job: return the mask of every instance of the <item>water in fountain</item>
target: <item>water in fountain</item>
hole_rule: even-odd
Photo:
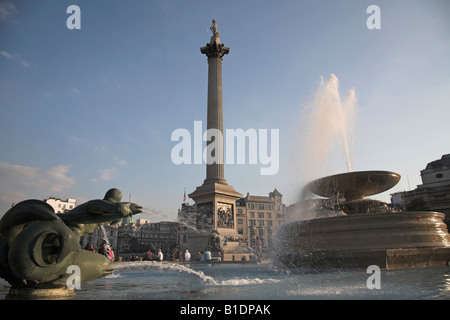
[[[163,219],[167,219],[171,218],[167,215],[162,213],[161,211],[152,209],[150,208],[141,208],[142,214],[146,214],[151,216],[155,216],[159,217]]]
[[[143,261],[139,262],[123,263],[116,266],[114,274],[106,276],[109,278],[115,278],[120,277],[120,273],[123,271],[144,272],[149,272],[153,269],[156,269],[190,274],[194,275],[206,283],[217,286],[232,286],[247,285],[267,283],[277,283],[281,280],[270,278],[243,278],[235,277],[223,280],[216,280],[214,277],[206,275],[203,271],[195,270],[188,264],[182,264],[165,262],[149,261]]]
[[[335,213],[324,211],[318,212],[315,202],[303,202],[312,195],[303,188],[305,184],[320,177],[329,175],[330,171],[341,170],[334,167],[341,162],[336,160],[344,159],[345,171],[353,171],[354,163],[353,149],[354,139],[354,126],[356,118],[357,102],[355,91],[351,89],[343,100],[340,95],[338,78],[332,73],[326,81],[322,78],[315,91],[311,102],[305,104],[301,115],[302,121],[298,134],[301,139],[298,144],[297,155],[293,159],[298,162],[295,166],[298,168],[294,175],[296,179],[295,189],[300,188],[296,201],[305,203],[297,209],[301,212],[290,218],[294,220],[315,218],[323,215],[327,216]]]
[[[320,171],[327,168],[326,162],[336,160],[330,158],[335,150],[334,146],[339,145],[344,159],[347,171],[353,171],[353,152],[354,124],[356,112],[356,96],[353,88],[349,91],[346,98],[342,101],[339,91],[339,81],[335,75],[331,73],[326,82],[322,79],[315,91],[313,101],[305,106],[302,112],[302,118],[307,121],[302,126],[301,138],[302,136],[301,150],[301,154],[300,158],[303,163],[301,176],[309,180],[312,180],[330,173]]]
[[[354,271],[332,270],[316,273],[274,268],[271,264],[213,263],[214,264],[200,263],[184,264],[164,262],[142,261],[138,262],[124,262],[117,264],[115,273],[88,283],[83,283],[75,298],[79,300],[104,299],[115,300],[145,300],[149,299],[166,300],[197,300],[202,299],[213,300],[217,299],[230,301],[234,300],[315,299],[450,299],[450,277],[447,268],[428,269],[422,270],[419,279],[417,270],[400,270],[393,272],[381,272],[381,290],[370,290],[367,286],[368,275],[364,270]],[[0,281],[0,299],[2,293]]]
[[[102,226],[100,227],[103,235],[102,239],[106,244],[108,248],[112,248],[111,247],[107,234],[106,229],[105,230],[104,225],[100,225]]]

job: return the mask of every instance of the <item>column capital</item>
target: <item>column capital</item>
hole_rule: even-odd
[[[218,58],[222,60],[223,60],[223,56],[229,53],[230,49],[230,48],[224,46],[224,44],[219,43],[215,42],[211,42],[206,45],[206,46],[201,48],[201,53],[207,55],[208,59],[208,60],[212,58]]]

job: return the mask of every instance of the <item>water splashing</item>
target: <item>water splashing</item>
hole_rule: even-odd
[[[339,93],[339,81],[335,75],[331,74],[325,83],[322,77],[321,82],[316,89],[313,101],[304,108],[302,116],[307,122],[303,135],[302,154],[302,159],[306,162],[303,168],[311,175],[316,175],[307,178],[312,179],[325,173],[317,171],[325,167],[325,163],[330,160],[330,156],[334,146],[339,145],[346,165],[347,171],[353,171],[353,151],[354,125],[356,110],[356,95],[352,88],[343,101]]]
[[[108,248],[112,248],[111,247],[107,234],[106,229],[105,230],[104,225],[101,225],[101,228],[100,226],[103,236],[102,238],[103,240],[106,244]]]
[[[300,218],[305,219],[317,217],[318,213],[317,203],[305,201],[311,197],[311,193],[303,188],[307,183],[321,177],[330,175],[336,171],[342,171],[341,166],[345,167],[346,171],[350,172],[354,170],[354,131],[357,109],[357,99],[354,89],[349,90],[345,99],[340,98],[338,77],[331,73],[326,81],[321,77],[320,81],[314,91],[313,96],[309,102],[303,105],[300,124],[297,133],[298,139],[293,147],[294,155],[290,158],[295,162],[291,162],[291,176],[296,180],[292,181],[296,206],[295,213],[291,218],[295,220]],[[333,212],[322,212],[327,216]]]
[[[170,219],[170,218],[167,214],[163,214],[160,210],[157,210],[149,208],[145,208],[141,209],[142,213],[147,214],[153,216],[157,216],[164,219]]]
[[[115,270],[119,272],[122,271],[126,271],[145,272],[155,268],[166,271],[173,271],[187,273],[194,275],[201,279],[203,281],[211,285],[218,286],[229,286],[252,285],[267,283],[277,283],[281,280],[269,278],[262,279],[258,278],[234,278],[223,280],[217,280],[201,271],[195,270],[186,265],[175,263],[148,261],[142,261],[140,262],[123,263],[115,265]],[[107,277],[120,277],[122,276],[116,273],[113,275]]]

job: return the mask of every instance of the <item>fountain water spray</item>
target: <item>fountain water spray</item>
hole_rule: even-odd
[[[337,78],[334,74],[330,74],[326,82],[321,77],[321,81],[316,89],[313,101],[303,109],[302,116],[307,122],[303,135],[302,154],[301,159],[307,163],[301,168],[305,169],[306,179],[310,180],[325,173],[317,171],[327,166],[323,166],[329,159],[330,154],[333,150],[333,146],[338,142],[345,161],[347,171],[353,171],[353,150],[354,126],[357,102],[355,93],[353,89],[349,91],[346,98],[342,100],[339,93],[339,82]]]
[[[353,89],[342,103],[339,94],[337,77],[330,75],[326,83],[322,82],[317,91],[311,109],[307,109],[309,124],[304,148],[305,156],[302,160],[310,160],[304,168],[306,172],[302,179],[310,178],[312,174],[317,174],[314,169],[323,168],[334,138],[337,138],[343,152],[348,172],[326,176],[309,182],[302,189],[300,201],[295,204],[296,215],[292,218],[299,221],[291,221],[282,225],[277,233],[277,249],[275,261],[289,268],[312,269],[328,269],[339,268],[343,269],[366,268],[373,265],[385,269],[420,268],[448,265],[450,254],[450,235],[447,230],[447,225],[443,222],[445,215],[437,212],[417,211],[404,211],[400,213],[388,213],[385,202],[365,198],[388,190],[397,184],[401,175],[388,171],[353,171],[353,125],[356,101]],[[328,199],[309,199],[305,198],[311,193]],[[321,213],[326,211],[333,211],[328,217]]]
[[[216,286],[231,286],[252,285],[256,285],[266,283],[279,283],[281,280],[270,278],[241,278],[237,277],[224,280],[218,280],[210,276],[199,270],[195,270],[188,265],[165,262],[147,261],[137,262],[123,263],[116,266],[115,271],[123,271],[132,270],[138,272],[147,272],[153,268],[157,268],[162,270],[179,272],[191,274],[199,278],[206,283]],[[117,274],[113,276],[108,276],[109,278],[118,277],[119,275]]]
[[[108,237],[107,236],[106,228],[105,230],[104,225],[102,225],[100,226],[103,236],[102,238],[103,240],[106,244],[108,248],[112,248],[111,247]]]
[[[302,119],[298,134],[301,140],[297,145],[296,155],[291,158],[297,162],[292,164],[292,168],[298,168],[296,173],[292,176],[296,177],[295,188],[299,187],[299,177],[300,179],[300,191],[296,196],[297,205],[296,214],[289,218],[293,220],[315,218],[320,216],[336,215],[336,212],[330,212],[319,210],[317,202],[305,201],[311,195],[309,191],[303,188],[305,184],[319,177],[328,175],[330,170],[329,166],[339,164],[335,159],[335,152],[338,152],[338,158],[343,157],[347,172],[354,171],[354,158],[353,154],[354,134],[357,106],[356,92],[351,88],[344,100],[340,98],[338,77],[331,73],[326,81],[321,77],[320,83],[315,89],[313,97],[310,102],[304,105],[301,115]],[[332,172],[337,168],[331,168]]]

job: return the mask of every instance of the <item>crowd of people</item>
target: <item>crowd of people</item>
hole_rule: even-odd
[[[212,254],[210,250],[206,249],[199,251],[195,254],[191,254],[188,249],[183,250],[179,250],[174,253],[173,251],[167,250],[164,253],[160,248],[155,252],[149,249],[140,256],[137,254],[132,253],[124,258],[124,261],[174,261],[187,262],[194,261],[207,262],[212,260]],[[109,259],[110,261],[114,261],[115,258],[113,250],[110,247],[107,242],[104,241],[101,245],[101,247],[96,251],[92,244],[88,243],[84,249],[89,251],[96,252],[103,255]],[[221,253],[214,259],[221,261]]]
[[[180,250],[175,253],[171,251],[167,251],[163,252],[160,248],[155,253],[151,250],[148,250],[141,255],[132,253],[129,255],[124,257],[122,261],[173,261],[186,262],[197,261],[206,262],[212,260],[212,255],[211,251],[206,249],[201,251],[198,251],[197,254],[191,254],[188,249],[181,251]],[[110,259],[115,259],[111,249],[108,249],[112,256],[105,254],[106,249],[104,245],[96,252],[103,254]],[[95,251],[91,244],[88,244],[85,249],[95,252]],[[220,261],[221,256],[219,252],[219,256],[217,259]]]
[[[199,251],[198,250],[196,255],[191,254],[188,249],[182,250],[184,251],[179,250],[175,253],[170,250],[163,251],[159,248],[155,253],[149,249],[140,256],[137,254],[132,253],[128,256],[125,256],[124,261],[174,261],[187,262],[194,261],[207,262],[212,260],[212,254],[210,250],[206,249]],[[106,242],[103,242],[97,253],[101,254],[108,258],[111,261],[115,261],[114,252]],[[224,237],[224,243],[226,246],[226,241],[234,242],[245,243],[246,239],[239,237]],[[256,247],[258,255],[262,255],[262,245],[261,241],[257,236]],[[94,252],[96,251],[91,243],[88,243],[84,249]],[[220,251],[215,259],[218,261],[222,261],[222,256]]]
[[[182,262],[199,261],[211,261],[212,257],[211,251],[206,249],[203,251],[198,251],[196,255],[191,254],[188,249],[183,251],[179,250],[175,253],[171,251],[166,251],[164,254],[159,248],[156,256],[150,249],[146,252],[140,257],[137,255],[131,255],[131,261],[136,261],[140,260],[145,261],[178,261]]]
[[[114,261],[114,253],[113,251],[108,244],[104,241],[101,245],[97,252],[98,253],[105,256],[107,258],[111,261]],[[85,250],[96,252],[96,251],[92,244],[90,243],[88,243],[85,248]]]

